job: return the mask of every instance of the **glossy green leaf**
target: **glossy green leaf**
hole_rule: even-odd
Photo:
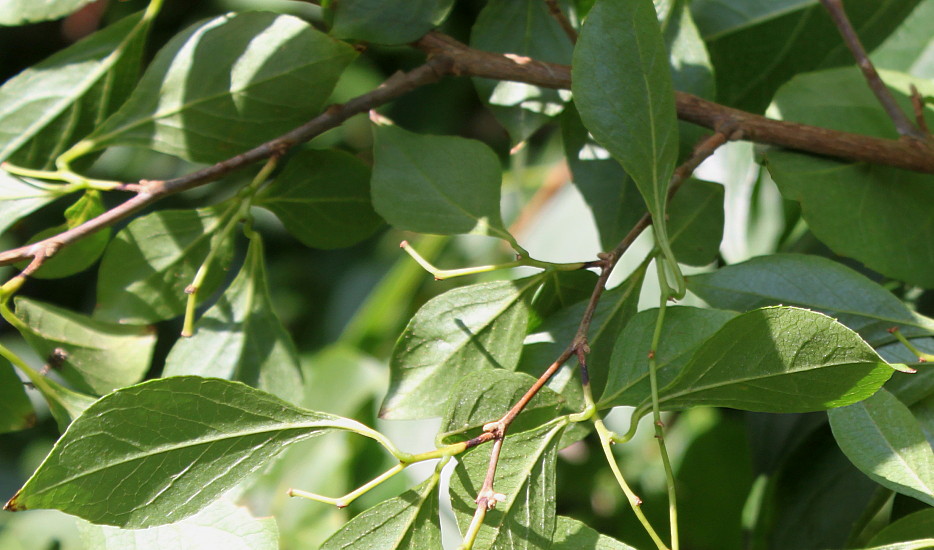
[[[497,368],[513,370],[518,362],[530,315],[529,302],[540,283],[538,276],[525,279],[477,284],[453,289],[427,302],[413,317],[397,342],[390,361],[390,387],[379,414],[384,418],[397,419],[437,416],[443,413],[446,399],[455,383],[463,377],[486,369]]]
[[[694,179],[690,179],[685,183],[672,200],[669,209],[668,229],[672,248],[679,262],[690,265],[702,266],[713,262],[717,257],[723,235],[724,219],[724,189],[722,185]]]
[[[331,92],[342,71],[357,55],[352,47],[327,36],[296,17],[265,12],[246,12],[219,17],[193,26],[175,37],[159,51],[124,106],[72,150],[70,155],[78,155],[114,145],[130,145],[146,147],[197,162],[217,162],[285,133],[318,113]],[[294,93],[297,86],[303,93]]]
[[[432,136],[413,133],[394,126],[374,126],[374,164],[372,180],[372,195],[375,209],[387,222],[399,229],[423,233],[444,234],[474,233],[491,235],[509,239],[501,218],[500,207],[501,170],[498,158],[488,146],[479,141],[450,136]]]
[[[102,254],[110,239],[111,232],[110,228],[104,228],[60,250],[53,256],[47,259],[32,276],[41,279],[50,279],[66,277],[85,270],[95,263]],[[39,233],[31,239],[30,243],[54,236],[73,228],[105,212],[105,207],[98,191],[88,190],[64,212],[66,223],[60,226],[50,228]],[[28,262],[17,264],[20,269],[25,268]]]
[[[149,368],[155,342],[155,332],[149,327],[115,324],[95,319],[45,303],[18,297],[15,300],[15,315],[23,324],[16,327],[33,349],[77,389],[99,395],[140,381]]]
[[[220,285],[226,275],[224,270],[232,252],[232,242],[218,234],[229,219],[220,208],[206,208],[197,210],[170,210],[158,211],[136,219],[118,233],[106,250],[101,262],[97,287],[98,305],[94,316],[104,320],[126,323],[147,323],[179,316],[184,311],[187,298],[185,290],[192,282],[196,272],[205,260],[211,248],[220,247],[198,296],[205,299]]]
[[[340,38],[353,38],[383,44],[402,44],[416,40],[433,28],[441,24],[452,8],[455,0],[330,0],[325,2],[332,14],[331,34]]]
[[[494,489],[505,498],[488,512],[476,538],[475,547],[496,549],[505,548],[538,549],[546,550],[550,548],[556,524],[555,503],[556,462],[558,445],[564,424],[543,426],[537,429],[507,436],[503,444],[498,464]],[[470,450],[458,457],[458,463],[452,475],[450,488],[451,500],[458,525],[463,533],[471,521],[477,506],[475,500],[488,470],[490,452],[488,446],[481,446]]]
[[[271,395],[237,382],[188,376],[153,380],[113,392],[92,405],[72,424],[34,474],[7,504],[5,509],[15,511],[51,507],[96,523],[129,528],[140,528],[176,522],[197,513],[270,460],[286,446],[334,430],[357,430],[366,428],[349,419],[297,408]]]
[[[874,546],[930,537],[934,539],[934,508],[929,507],[907,515],[893,522],[874,535],[868,544]]]
[[[658,313],[657,308],[637,313],[618,335],[609,364],[610,370],[607,384],[599,403],[600,408],[624,405],[637,406],[651,395],[648,368],[648,354],[650,350]],[[671,307],[666,310],[663,336],[655,353],[658,385],[664,387],[677,377],[697,349],[734,317],[734,313],[724,311],[689,307]]]
[[[0,90],[0,160],[9,159],[12,163],[33,168],[53,169],[56,157],[90,132],[121,105],[129,94],[137,79],[144,47],[152,17],[138,14],[126,18],[62,50],[6,82]]]
[[[450,443],[476,436],[484,425],[500,418],[515,405],[537,380],[530,375],[497,369],[480,372],[463,378],[455,387],[442,417],[440,436],[445,443]],[[564,404],[563,396],[544,386],[536,393],[510,427],[512,432],[519,432],[534,428],[555,418],[561,410]]]
[[[806,412],[848,405],[864,399],[878,390],[894,371],[857,334],[823,314],[791,307],[774,307],[755,310],[733,318],[702,345],[674,381],[659,391],[659,403],[664,410],[704,405],[765,412]]]
[[[724,267],[713,272],[694,275],[688,278],[688,289],[714,307],[742,312],[769,305],[792,305],[820,311],[833,317],[856,332],[871,345],[877,346],[895,339],[887,330],[897,326],[909,337],[934,332],[934,321],[915,313],[887,290],[859,273],[837,262],[816,256],[792,254],[775,254],[754,258],[742,263]]]
[[[45,0],[38,2],[34,0],[5,0],[0,6],[0,25],[18,25],[60,18],[78,10],[83,6],[92,2],[94,0]]]
[[[97,550],[149,550],[155,548],[171,548],[175,550],[199,550],[207,548],[223,548],[227,550],[277,550],[279,546],[279,535],[275,517],[255,517],[245,508],[223,498],[194,515],[172,524],[144,529],[122,529],[115,527],[78,522],[79,530],[85,546]]]
[[[436,474],[418,486],[396,497],[384,501],[356,516],[333,535],[321,546],[321,550],[338,550],[364,548],[378,550],[415,550],[441,548],[441,530],[438,522],[439,510],[438,482],[441,476]]]
[[[309,150],[305,149],[292,156],[283,170],[261,194],[254,203],[271,211],[281,220],[289,232],[307,246],[318,248],[334,248],[350,246],[373,234],[383,221],[374,211],[370,201],[370,170],[364,163],[348,153],[337,151]]]
[[[623,167],[635,182],[655,221],[653,228],[659,245],[670,262],[674,262],[665,221],[668,185],[678,154],[678,130],[668,55],[652,2],[648,0],[619,1],[598,0],[588,15],[574,51],[572,74],[572,88],[575,102],[584,125]]]
[[[481,11],[472,27],[470,45],[479,50],[529,57],[538,60],[570,66],[573,44],[550,12],[546,3],[539,0],[515,0],[507,2],[489,2]],[[569,99],[567,92],[517,82],[475,79],[475,84],[481,98],[508,132],[514,144],[525,140],[564,109],[565,102]]]
[[[553,542],[550,548],[554,550],[636,550],[630,546],[598,532],[579,521],[565,516],[557,516]]]
[[[934,452],[910,410],[895,397],[883,389],[868,398],[849,406],[827,411],[835,439],[851,462],[870,478],[882,485],[895,491],[934,505]]]
[[[36,416],[32,405],[26,393],[24,384],[15,372],[9,362],[5,359],[0,359],[0,434],[29,428],[35,424]]]
[[[58,198],[60,194],[48,189],[44,189],[31,184],[29,179],[19,178],[11,175],[4,170],[0,170],[0,233],[5,232],[20,219]]]
[[[716,72],[718,99],[722,102],[741,109],[761,112],[767,107],[778,87],[796,74],[825,67],[854,64],[852,56],[844,44],[838,31],[818,0],[760,0],[744,1],[696,0],[691,2],[691,11],[706,43]],[[920,0],[881,1],[877,0],[848,0],[845,6],[847,14],[858,33],[863,44],[870,51],[882,42],[911,12]],[[826,93],[828,99],[835,94]]]
[[[236,380],[276,395],[287,401],[298,403],[302,395],[302,380],[297,352],[290,336],[275,313],[270,300],[262,242],[258,237],[252,240],[243,265],[237,277],[216,303],[197,320],[193,337],[178,339],[166,359],[163,375],[170,376],[187,374]]]

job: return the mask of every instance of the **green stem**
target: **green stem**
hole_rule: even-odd
[[[437,268],[424,258],[406,241],[402,241],[399,246],[404,250],[421,266],[438,280],[483,273],[524,266],[563,271],[571,271],[585,268],[587,264],[582,262],[574,263],[553,263],[536,260],[523,255],[513,261],[505,263],[446,270]]]
[[[925,353],[912,344],[900,331],[898,327],[894,327],[888,331],[893,334],[897,340],[903,344],[907,348],[923,362],[934,361],[934,354]],[[905,372],[914,372],[914,369],[910,369]]]
[[[478,506],[475,511],[474,515],[470,524],[465,532],[464,538],[462,543],[458,548],[458,550],[471,550],[475,542],[480,529],[482,526],[487,512],[487,508],[483,506]]]
[[[296,489],[289,489],[287,495],[300,497],[315,501],[334,505],[340,508],[344,508],[361,496],[405,469],[406,465],[400,462],[382,474],[355,490],[341,497],[335,499]]]

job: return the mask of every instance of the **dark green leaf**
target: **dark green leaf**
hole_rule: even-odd
[[[547,4],[540,0],[515,0],[506,2],[488,2],[478,16],[472,30],[470,45],[479,50],[530,57],[538,60],[570,66],[573,45],[554,17],[550,14]],[[538,129],[562,111],[568,98],[567,92],[517,82],[474,79],[479,94],[499,121],[508,131],[514,144],[525,140]]]
[[[518,361],[530,314],[529,301],[540,283],[540,277],[478,284],[451,290],[427,302],[413,317],[397,342],[390,361],[390,387],[380,413],[383,418],[399,419],[436,416],[443,413],[446,399],[456,381],[467,375],[491,368],[514,369]]]
[[[5,0],[0,7],[0,25],[17,25],[60,18],[78,10],[83,6],[92,2],[94,0],[43,0],[38,2],[34,0]]]
[[[19,178],[8,174],[5,170],[0,170],[0,233],[4,232],[22,218],[58,198],[61,194],[51,190],[31,185],[31,180]]]
[[[276,395],[290,402],[299,402],[302,395],[302,381],[298,356],[293,342],[272,307],[267,283],[262,242],[258,237],[251,241],[241,272],[222,296],[195,324],[195,332],[192,337],[179,339],[168,355],[163,376],[188,374],[236,380]]]
[[[713,272],[694,275],[688,278],[688,289],[714,307],[742,312],[769,305],[792,305],[820,311],[833,317],[856,332],[871,345],[877,346],[895,339],[887,330],[898,326],[908,337],[934,332],[934,321],[915,313],[887,290],[860,274],[841,264],[821,257],[792,254],[775,254],[751,259],[742,263],[724,267]]]
[[[669,207],[669,233],[672,249],[679,262],[690,265],[701,266],[709,264],[716,259],[723,234],[724,220],[724,189],[722,185],[690,178],[673,198]]]
[[[635,550],[634,548],[592,529],[585,524],[572,518],[557,515],[553,542],[550,548],[554,550]]]
[[[77,389],[101,395],[114,389],[135,383],[142,379],[149,367],[155,343],[155,332],[149,327],[115,324],[95,319],[48,304],[19,297],[15,301],[16,307],[15,314],[23,324],[16,327],[34,350]]]
[[[713,68],[704,43],[689,9],[692,2],[685,0],[675,0],[671,2],[659,4],[657,9],[664,39],[670,54],[670,61],[673,84],[675,89],[706,98],[712,98],[714,94],[714,79]]]
[[[324,4],[330,7],[333,17],[331,34],[340,38],[353,38],[382,44],[402,44],[416,40],[433,28],[441,24],[453,6],[455,0],[330,0]]]
[[[184,311],[187,298],[185,290],[192,282],[196,272],[205,260],[211,248],[220,248],[198,295],[203,299],[216,289],[224,279],[224,270],[232,252],[232,242],[219,233],[230,218],[219,207],[195,210],[174,210],[158,211],[135,220],[117,234],[106,250],[101,263],[98,282],[98,306],[94,317],[124,323],[146,323],[175,317]]]
[[[438,483],[440,476],[436,474],[418,486],[396,497],[386,500],[356,516],[323,544],[320,550],[336,550],[364,548],[378,550],[413,550],[441,548],[441,533],[438,521],[439,511],[439,500]]]
[[[298,18],[266,12],[244,12],[220,17],[195,25],[173,38],[157,55],[124,106],[93,133],[70,151],[73,156],[115,145],[132,145],[146,147],[198,162],[217,162],[285,133],[319,112],[343,70],[357,55],[351,46],[326,36]]]
[[[96,523],[131,528],[140,528],[176,522],[197,513],[275,456],[286,446],[333,430],[354,430],[363,427],[352,420],[298,408],[273,396],[237,382],[188,376],[153,380],[116,391],[97,401],[75,420],[31,478],[5,506],[12,511],[51,507]]]
[[[624,405],[636,406],[651,395],[648,368],[648,356],[657,319],[658,309],[637,313],[618,335],[609,364],[610,370],[606,388],[599,402],[600,408]],[[663,336],[655,353],[658,385],[664,387],[675,379],[699,347],[736,315],[730,312],[689,307],[673,307],[666,310]]]
[[[420,135],[392,126],[374,126],[374,164],[372,184],[373,203],[376,211],[392,225],[400,229],[423,233],[446,234],[473,233],[491,235],[509,239],[501,218],[500,207],[501,170],[499,160],[491,149],[481,142],[458,137]]]
[[[934,505],[934,452],[910,410],[895,397],[883,389],[869,398],[849,406],[828,411],[831,428],[840,447],[853,464],[869,477],[880,484],[895,491]]]
[[[15,372],[9,362],[5,359],[0,359],[0,434],[29,428],[35,424],[36,418],[32,405],[26,393],[24,384]]]
[[[795,308],[774,307],[755,310],[732,319],[704,343],[674,381],[659,392],[659,403],[664,410],[703,405],[767,412],[807,412],[852,404],[874,394],[894,371],[857,334],[823,314]]]
[[[373,234],[382,222],[373,210],[370,200],[370,171],[364,163],[347,153],[336,151],[303,150],[290,158],[285,168],[263,192],[254,204],[269,209],[281,220],[289,232],[307,246],[319,248],[336,248],[350,246]]]
[[[454,389],[443,414],[440,431],[440,436],[445,443],[452,443],[456,435],[460,441],[480,434],[479,428],[502,417],[533,385],[536,379],[530,375],[496,369],[480,372],[463,378]],[[534,428],[555,418],[561,410],[565,400],[560,395],[544,386],[536,393],[510,427],[510,431],[519,432]]]
[[[566,271],[550,270],[542,274],[543,281],[542,286],[533,299],[532,306],[536,315],[542,319],[564,308],[569,307],[590,297],[597,282],[597,275],[591,271],[587,270]]]
[[[476,539],[475,548],[493,548],[550,549],[556,524],[555,503],[555,473],[558,444],[564,424],[550,425],[506,437],[500,454],[494,489],[506,498],[488,512]],[[490,451],[485,445],[470,450],[458,457],[458,463],[451,477],[451,500],[458,525],[463,533],[471,521],[477,505],[475,500],[488,470]]]
[[[871,539],[868,544],[873,546],[925,538],[934,538],[934,508],[927,508],[898,519],[884,528]]]
[[[696,0],[691,2],[691,10],[707,46],[716,71],[718,97],[720,101],[741,109],[761,112],[767,107],[778,87],[796,74],[824,67],[852,64],[854,59],[843,43],[840,34],[817,0],[783,0],[723,2],[719,0]],[[909,14],[920,0],[889,1],[869,0],[847,0],[846,12],[866,48],[871,50],[882,42]],[[829,99],[835,94],[825,93]]]

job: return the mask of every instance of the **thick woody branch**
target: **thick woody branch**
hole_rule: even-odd
[[[934,173],[934,142],[918,140],[889,140],[790,122],[773,120],[762,116],[734,109],[682,92],[676,92],[676,105],[678,117],[682,120],[715,130],[722,123],[731,122],[741,132],[744,140],[783,147],[845,160],[887,165],[919,172]],[[571,89],[571,69],[567,66],[548,63],[524,57],[491,53],[473,49],[441,33],[431,32],[414,44],[431,56],[440,55],[453,59],[453,74],[523,82],[548,88]]]

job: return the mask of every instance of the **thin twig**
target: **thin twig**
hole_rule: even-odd
[[[577,32],[558,4],[557,0],[545,0],[551,15],[558,23],[568,37],[572,44],[576,44],[578,36]]]
[[[924,115],[925,102],[923,97],[915,85],[911,84],[910,86],[911,98],[915,119],[918,126],[923,133],[930,139],[931,137],[931,133]]]
[[[839,31],[861,70],[870,88],[876,96],[883,108],[892,120],[897,130],[900,135],[921,140],[925,139],[925,134],[914,125],[899,107],[890,91],[882,80],[870,59],[845,11],[841,0],[821,0],[822,3]]]

